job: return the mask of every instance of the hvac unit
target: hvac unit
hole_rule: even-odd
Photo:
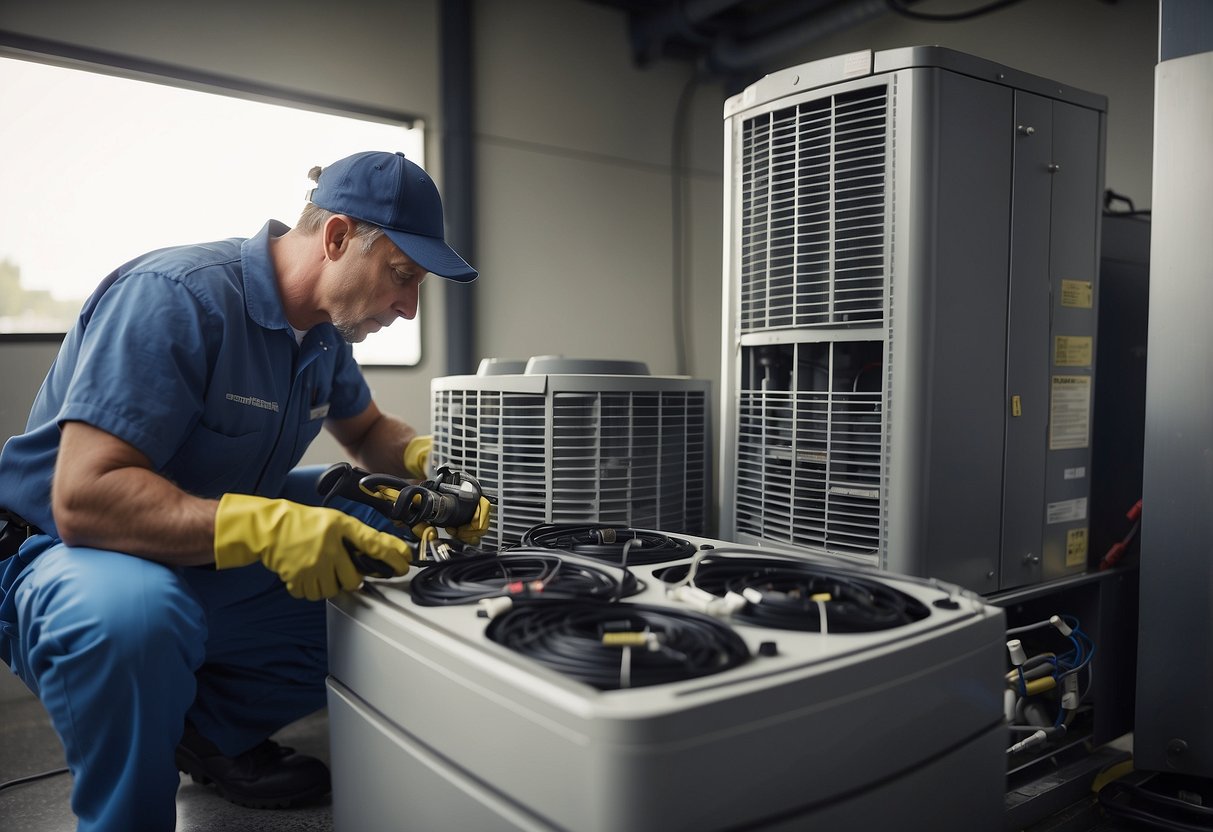
[[[498,500],[484,547],[516,545],[528,529],[542,523],[600,523],[694,534],[705,533],[709,498],[709,386],[706,380],[651,375],[644,363],[540,356],[525,362],[484,360],[476,375],[440,377],[432,381],[433,461],[471,474]]]
[[[1089,457],[1105,109],[1105,98],[944,48],[917,47],[839,56],[771,74],[725,102],[726,228],[722,402],[721,535],[740,542],[793,544],[896,572],[941,577],[985,594],[1085,570],[1088,557]]]
[[[331,664],[328,684],[335,829],[362,832],[417,829],[625,832],[840,829],[917,831],[1002,829],[1007,736],[1003,711],[1004,613],[970,592],[940,584],[695,537],[670,541],[668,560],[639,564],[619,552],[597,558],[556,549],[515,549],[416,568],[400,579],[370,579],[360,592],[340,594],[328,607]]]

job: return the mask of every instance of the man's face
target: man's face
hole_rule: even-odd
[[[399,249],[387,236],[379,236],[369,251],[364,252],[362,239],[351,239],[342,257],[330,262],[332,278],[327,287],[325,306],[335,327],[346,341],[352,343],[361,342],[369,334],[389,325],[398,318],[413,319],[417,312],[420,286],[428,273]]]

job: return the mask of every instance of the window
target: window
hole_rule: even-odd
[[[423,166],[423,128],[406,116],[393,123],[275,103],[9,58],[0,60],[0,333],[61,333],[69,329],[82,303],[101,279],[127,260],[156,248],[255,234],[270,217],[293,225],[311,186],[307,171],[362,149],[400,150]],[[420,358],[419,322],[399,320],[355,346],[355,355],[362,364],[417,364]]]

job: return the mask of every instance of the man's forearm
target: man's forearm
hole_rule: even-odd
[[[417,431],[401,419],[383,412],[372,402],[364,412],[353,418],[329,423],[328,429],[346,450],[357,465],[371,472],[403,476],[407,476],[404,466],[403,457],[405,447],[417,435]]]
[[[369,471],[400,476],[406,475],[403,460],[404,450],[407,445],[417,434],[416,430],[401,420],[388,414],[382,414],[372,426],[358,449],[356,458],[359,465]]]
[[[147,460],[128,444],[87,424],[65,423],[52,491],[52,508],[60,537],[67,543],[124,552],[175,565],[197,565],[213,562],[214,520],[218,502],[191,496],[144,465]]]

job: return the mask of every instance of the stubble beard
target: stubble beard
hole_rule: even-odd
[[[352,344],[362,342],[366,337],[368,333],[358,325],[352,325],[345,323],[337,322],[333,322],[334,327],[345,342]]]

